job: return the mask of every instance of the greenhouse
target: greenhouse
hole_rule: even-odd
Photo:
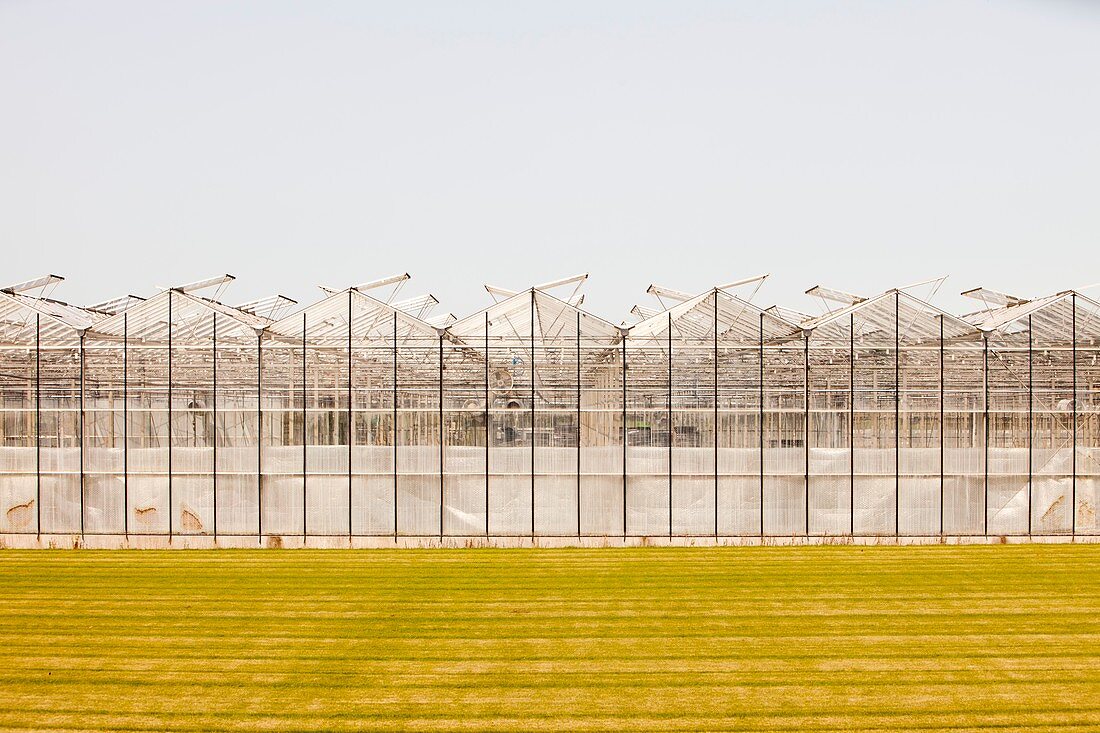
[[[806,293],[828,304],[820,316],[752,303],[763,276],[693,294],[652,286],[656,307],[636,306],[632,323],[608,321],[583,310],[582,275],[518,291],[486,286],[495,303],[469,317],[433,316],[434,296],[397,299],[407,274],[343,289],[325,288],[322,299],[303,308],[281,295],[231,307],[222,300],[231,275],[83,307],[51,297],[61,278],[53,275],[0,289],[0,535],[4,544],[53,542],[243,544],[382,542],[633,541],[750,541],[754,539],[1097,537],[1100,491],[1099,302],[1072,290],[1037,299],[1017,298],[981,288],[963,293],[982,302],[977,312],[952,316],[903,287],[865,298],[815,286]]]

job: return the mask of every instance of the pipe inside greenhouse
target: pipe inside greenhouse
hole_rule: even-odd
[[[693,296],[654,286],[671,304],[626,327],[579,309],[578,277],[514,293],[497,288],[498,303],[466,318],[427,322],[431,296],[392,302],[364,289],[327,290],[323,300],[275,319],[180,288],[113,301],[110,309],[84,308],[10,288],[0,293],[0,546],[44,545],[156,546],[255,545],[440,544],[840,541],[979,541],[1098,538],[1100,489],[1100,303],[1072,290],[1029,301],[976,289],[989,303],[978,313],[955,317],[901,289],[847,301],[818,318],[756,305],[721,287]],[[567,284],[563,298],[548,291]]]

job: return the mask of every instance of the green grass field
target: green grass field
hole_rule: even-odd
[[[0,728],[47,730],[359,730],[378,729],[713,730],[1100,729],[1100,545],[950,547],[776,547],[695,549],[115,552],[0,551]]]

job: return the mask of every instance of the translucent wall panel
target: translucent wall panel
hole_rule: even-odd
[[[267,339],[263,343],[261,404],[262,408],[261,453],[262,533],[272,535],[300,535],[304,533],[305,489],[304,396],[303,347],[301,342]]]
[[[125,436],[128,422],[125,407],[126,380],[125,375],[126,353],[122,339],[102,339],[91,336],[85,338],[84,454],[85,532],[92,534],[123,534],[129,530],[125,501],[127,492]]]
[[[671,485],[671,432],[669,404],[671,371],[669,345],[666,331],[652,339],[627,339],[626,358],[627,389],[626,394],[626,461],[627,473],[626,496],[626,528],[628,536],[669,536],[671,529],[670,501]]]
[[[717,530],[720,535],[758,535],[761,531],[761,391],[760,387],[761,335],[757,334],[756,344],[744,338],[724,338],[719,341],[717,355],[717,481],[718,494]],[[762,319],[754,312],[747,316],[750,332],[754,324],[759,331]]]
[[[41,528],[44,533],[81,532],[83,527],[83,501],[81,481],[81,381],[82,371],[80,338],[74,334],[70,339],[58,335],[48,343],[43,343],[40,350],[40,436]]]
[[[943,533],[951,535],[980,535],[984,533],[985,489],[985,433],[984,428],[985,390],[984,386],[985,354],[983,342],[956,339],[945,341],[944,348],[943,476],[942,523]]]
[[[581,534],[592,536],[619,536],[625,534],[624,473],[625,424],[624,419],[622,348],[617,339],[582,332],[581,357],[580,504]]]
[[[1076,436],[1076,480],[1075,484],[1076,504],[1075,530],[1077,534],[1100,534],[1100,434],[1100,351],[1100,304],[1078,295],[1075,303],[1077,427]]]
[[[489,397],[489,482],[490,514],[489,519],[490,535],[530,535],[533,527],[532,436],[531,386],[532,382],[530,340],[517,335],[491,338],[489,349],[490,392]]]
[[[673,323],[672,374],[671,470],[672,474],[672,534],[680,536],[713,536],[717,530],[716,495],[720,489],[716,476],[716,450],[715,391],[716,371],[713,306],[714,295],[702,304],[702,319],[679,319]],[[722,453],[726,471],[723,482],[726,493],[738,486],[743,474],[729,473],[744,465],[744,449],[732,446],[731,436],[736,434],[742,406],[734,396],[738,394],[736,384],[729,383],[721,423],[731,431],[716,449]],[[727,349],[726,376],[731,377],[731,354]],[[733,513],[726,511],[727,522],[733,518]]]
[[[258,403],[259,377],[259,341],[256,335],[219,317],[218,342],[215,354],[217,383],[215,394],[216,427],[217,431],[215,470],[216,500],[216,530],[219,535],[254,535],[260,532],[259,459],[260,444]]]
[[[904,321],[901,325],[901,348],[899,362],[898,533],[904,536],[931,536],[940,534],[941,459],[940,392],[940,340],[938,328],[941,317],[936,316],[935,330],[917,328]]]
[[[485,535],[488,531],[487,516],[487,413],[488,367],[484,338],[477,345],[445,343],[443,379],[444,393],[444,509],[443,524],[444,534],[459,536]]]
[[[1032,529],[1036,534],[1071,533],[1073,524],[1075,399],[1074,390],[1074,345],[1072,336],[1075,316],[1073,298],[1066,298],[1030,314],[1032,330],[1033,399],[1032,500]]]
[[[306,534],[314,536],[347,536],[351,533],[349,453],[349,375],[348,321],[344,310],[335,320],[306,314],[306,349],[305,353],[306,377],[306,517]],[[336,300],[346,300],[346,296]]]
[[[353,512],[352,530],[355,535],[393,535],[396,531],[396,502],[398,483],[396,472],[396,435],[395,380],[397,365],[393,331],[383,342],[355,340],[352,352],[352,393],[353,417],[352,458]],[[395,319],[391,316],[388,320],[391,325]]]
[[[131,533],[169,533],[169,377],[167,340],[133,340],[127,343],[128,381],[128,418],[127,445],[129,524]]]
[[[214,462],[215,446],[214,411],[214,313],[205,311],[187,313],[183,308],[175,308],[174,317],[172,349],[171,391],[172,531],[176,534],[212,534],[214,522]]]
[[[485,312],[459,322],[452,327],[453,334],[467,346],[479,350],[480,364],[468,366],[480,384],[482,394],[470,399],[471,411],[482,410],[482,421],[487,411],[486,441],[486,467],[471,458],[471,470],[486,470],[488,514],[488,533],[497,536],[530,536],[536,532],[537,513],[535,506],[536,484],[552,489],[553,460],[548,452],[549,464],[542,464],[547,480],[538,483],[535,476],[536,435],[540,430],[549,433],[543,442],[548,450],[552,448],[554,417],[553,403],[555,384],[549,361],[545,397],[540,397],[534,376],[536,355],[533,346],[543,335],[534,293],[528,290],[498,303]],[[470,433],[471,454],[477,455],[475,440],[483,439]],[[552,507],[547,507],[544,519],[553,524]]]
[[[578,451],[579,409],[579,346],[580,314],[556,300],[536,298],[535,385],[534,484],[534,518],[535,534],[542,536],[576,536],[579,532],[579,456]]]
[[[36,410],[37,388],[36,344],[37,324],[34,314],[23,313],[18,322],[25,324],[20,330],[23,343],[19,345],[12,344],[14,334],[6,334],[8,343],[0,348],[0,460],[0,533],[34,533],[38,531],[37,417]]]
[[[1031,498],[1029,480],[1031,452],[1030,440],[1031,422],[1031,384],[1030,319],[1025,319],[990,335],[988,339],[988,508],[987,531],[993,535],[1027,534],[1029,530],[1029,506]]]
[[[440,389],[442,346],[441,339],[418,334],[399,336],[397,355],[397,534],[414,536],[439,535],[442,529],[442,507],[441,394]]]
[[[896,346],[897,330],[896,312],[898,295],[894,294],[874,306],[860,309],[854,313],[853,348],[854,352],[853,499],[852,526],[856,535],[891,535],[897,532],[896,496],[897,486],[896,471],[897,447],[896,376],[898,367]]]
[[[764,447],[763,528],[766,535],[804,535],[807,529],[806,486],[807,455],[806,450],[806,372],[805,341],[799,340],[764,341],[764,410],[763,443]]]
[[[810,418],[809,451],[809,533],[817,535],[846,535],[852,532],[851,496],[852,492],[851,413],[851,334],[852,318],[850,314],[823,335],[814,334],[809,341],[810,366],[809,371]]]

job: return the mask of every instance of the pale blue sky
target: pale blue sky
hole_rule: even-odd
[[[79,303],[230,271],[239,278],[226,298],[233,302],[278,291],[311,303],[318,283],[343,286],[406,270],[414,275],[406,293],[432,291],[460,317],[486,304],[483,281],[515,288],[581,271],[591,272],[587,308],[618,322],[651,281],[690,291],[767,270],[774,275],[756,301],[815,310],[802,291],[817,283],[866,294],[949,272],[942,306],[964,307],[952,293],[981,284],[1027,296],[1100,282],[1100,4],[1065,0],[874,2],[468,2],[0,2],[0,279],[7,283],[52,271],[69,278],[56,295]]]

